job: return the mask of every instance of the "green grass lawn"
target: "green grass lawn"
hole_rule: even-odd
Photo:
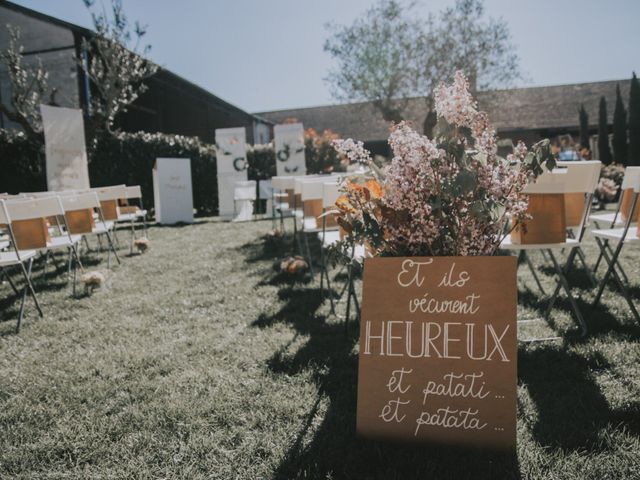
[[[563,335],[563,342],[520,345],[518,363],[518,447],[514,455],[431,447],[394,445],[361,440],[355,437],[357,358],[357,328],[352,323],[349,333],[319,297],[319,281],[290,283],[274,272],[273,265],[291,246],[266,237],[272,222],[235,224],[205,218],[188,227],[152,227],[150,252],[127,258],[126,233],[121,233],[123,263],[107,273],[107,284],[91,296],[73,299],[62,272],[44,282],[37,269],[36,284],[46,317],[38,320],[31,302],[20,334],[14,334],[14,317],[19,306],[7,284],[0,285],[0,478],[330,478],[381,479],[489,478],[616,479],[640,478],[640,326],[634,323],[624,300],[610,288],[605,291],[603,306],[594,310],[589,306],[593,293],[583,272],[570,277],[593,334],[580,340],[563,295],[550,323],[533,323],[522,326],[519,337]],[[540,317],[545,306],[526,267],[521,266],[519,318]],[[633,282],[633,295],[640,305],[640,252],[629,247],[622,259]],[[88,269],[107,270],[99,255],[87,257]],[[554,285],[551,270],[539,268],[547,291]],[[590,239],[585,251],[594,260],[596,245]]]

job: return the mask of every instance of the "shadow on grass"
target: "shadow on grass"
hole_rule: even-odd
[[[254,328],[266,328],[277,323],[286,323],[295,330],[294,338],[277,350],[267,362],[267,368],[276,374],[291,376],[310,373],[319,393],[304,418],[274,476],[282,479],[305,478],[475,478],[521,478],[516,453],[507,455],[442,447],[431,447],[374,442],[356,438],[356,416],[357,356],[354,350],[358,333],[352,329],[346,335],[342,322],[330,321],[317,311],[322,304],[319,288],[297,288],[289,286],[281,289],[277,295],[284,304],[274,315],[260,315],[253,324]],[[301,335],[307,336],[307,342],[291,353],[290,348]],[[326,411],[319,413],[323,403],[328,403]]]
[[[328,319],[318,311],[323,304],[320,288],[292,283],[277,275],[270,274],[261,284],[282,285],[277,294],[282,306],[275,314],[262,314],[251,324],[255,328],[268,328],[278,323],[287,324],[294,330],[294,337],[278,349],[267,362],[267,367],[273,374],[292,376],[301,374],[310,375],[318,390],[317,396],[307,411],[292,439],[287,452],[277,468],[274,477],[283,479],[306,478],[365,478],[376,479],[449,478],[453,479],[474,478],[521,478],[516,453],[504,455],[490,452],[442,447],[393,444],[364,440],[356,437],[357,354],[354,349],[358,336],[357,329],[352,328],[346,334],[343,322],[332,317]],[[291,254],[292,236],[277,239],[266,237],[240,247],[249,262],[271,262]],[[292,347],[302,335],[307,340],[298,348]]]
[[[530,427],[533,435],[542,446],[574,451],[602,452],[608,448],[602,438],[604,433],[614,431],[620,424],[624,424],[626,430],[637,436],[640,432],[640,421],[637,416],[640,406],[636,401],[622,409],[611,409],[593,375],[594,370],[611,369],[610,365],[597,351],[586,358],[576,353],[550,346],[529,350],[520,350],[518,360],[518,377],[527,386],[529,394],[537,409],[537,419]]]

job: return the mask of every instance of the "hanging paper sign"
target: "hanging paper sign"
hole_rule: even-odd
[[[217,175],[219,210],[219,215],[225,217],[229,217],[233,215],[235,210],[234,199],[234,191],[235,183],[239,181],[247,180],[247,170],[248,166],[246,156],[246,131],[244,127],[237,128],[216,129],[215,133],[216,147]]]
[[[156,222],[164,224],[187,223],[193,223],[193,202],[190,158],[157,158],[153,171],[153,179]]]
[[[516,320],[517,298],[515,257],[401,257],[365,259],[358,381],[357,430],[360,435],[372,438],[506,449],[515,449],[516,429],[516,387],[517,355]]]
[[[274,126],[274,139],[276,158],[277,175],[280,176],[306,175],[304,135],[303,125],[299,123],[283,124]]]
[[[83,118],[82,111],[78,109],[65,108],[40,105],[45,139],[46,165],[47,186],[49,191],[81,190],[90,188]]]

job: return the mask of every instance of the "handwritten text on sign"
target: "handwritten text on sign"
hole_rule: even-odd
[[[517,294],[515,257],[435,257],[431,258],[383,258],[367,259],[365,264],[359,366],[357,427],[362,436],[400,440],[510,448],[515,447],[516,369],[517,354],[516,323]]]

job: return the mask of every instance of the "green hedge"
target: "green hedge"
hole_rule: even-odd
[[[156,158],[163,157],[190,158],[194,206],[199,214],[208,215],[217,213],[218,204],[217,197],[216,160],[214,146],[202,143],[198,138],[156,133],[152,134],[140,132],[136,133],[123,133],[98,139],[90,148],[89,163],[90,182],[92,186],[103,186],[120,184],[141,185],[145,208],[153,207],[152,169]]]
[[[138,185],[142,187],[145,208],[153,208],[152,168],[157,157],[175,157],[190,158],[193,187],[194,206],[200,215],[216,215],[218,207],[215,146],[201,142],[198,138],[156,133],[133,133],[121,133],[96,139],[89,147],[89,173],[91,186],[103,186],[119,184]],[[22,133],[0,129],[0,167],[3,173],[0,177],[0,192],[14,193],[46,190],[45,158],[43,148],[28,142]],[[275,153],[272,144],[247,146],[248,179],[261,180],[270,178],[276,174]],[[316,139],[305,141],[308,173],[318,173],[328,168],[339,169],[342,165],[330,143]],[[262,211],[261,204],[257,211]]]

